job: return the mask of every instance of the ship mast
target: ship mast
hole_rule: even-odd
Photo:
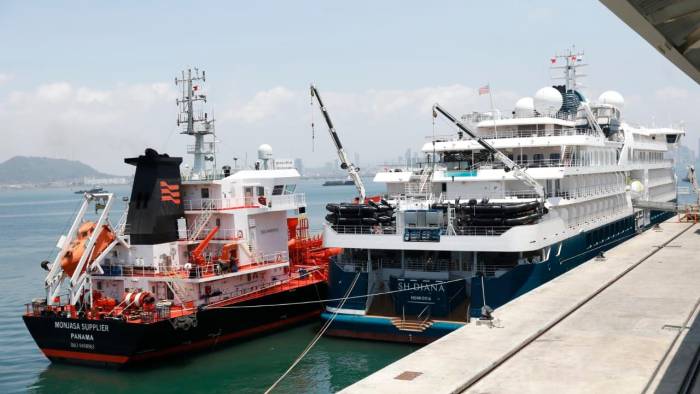
[[[181,71],[181,78],[175,78],[175,84],[182,86],[181,97],[176,100],[179,110],[177,121],[177,125],[182,128],[181,134],[194,136],[195,140],[194,145],[188,145],[187,154],[193,154],[194,158],[192,170],[189,176],[193,179],[206,179],[215,175],[216,161],[214,117],[210,118],[206,112],[195,113],[195,103],[199,101],[206,103],[207,97],[198,81],[205,82],[206,78],[205,70],[201,72],[198,68]],[[204,137],[212,135],[210,141],[206,141]],[[207,165],[208,161],[212,165]]]
[[[569,50],[567,54],[555,54],[551,59],[551,64],[550,68],[553,70],[563,70],[563,77],[552,77],[552,79],[559,80],[564,80],[565,90],[567,92],[576,90],[580,85],[577,81],[577,77],[585,77],[586,75],[578,73],[578,67],[588,66],[583,61],[584,51],[576,51],[574,48]]]

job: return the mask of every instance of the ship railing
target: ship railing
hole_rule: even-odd
[[[243,233],[239,230],[232,228],[219,228],[216,234],[214,235],[213,240],[229,240],[234,241],[243,239]],[[194,230],[190,230],[188,229],[186,234],[184,234],[184,231],[179,234],[180,240],[196,240],[203,239],[213,230],[214,226],[207,226],[200,232],[196,239],[192,237],[194,237]]]
[[[584,129],[571,127],[549,130],[542,127],[505,126],[504,126],[497,126],[496,130],[482,131],[477,131],[477,136],[487,140],[492,139],[526,138],[541,137],[591,136],[596,137],[598,136],[597,132],[589,129]],[[440,142],[451,141],[460,139],[456,134],[449,134],[447,135],[425,136],[425,140]],[[484,127],[493,127],[486,124]]]
[[[364,235],[390,235],[403,234],[404,230],[402,227],[390,226],[374,226],[352,225],[337,225],[328,223],[329,225],[337,234]],[[454,235],[461,236],[500,236],[512,227],[509,226],[453,226],[455,233]],[[454,236],[448,230],[445,225],[440,228],[440,237]]]
[[[25,315],[32,316],[40,316],[48,312],[54,314],[67,317],[75,317],[77,313],[76,307],[70,303],[70,295],[67,294],[63,295],[55,296],[55,305],[47,305],[46,299],[35,299],[30,303],[25,303]]]
[[[450,270],[450,261],[445,259],[440,259],[435,261],[431,259],[414,259],[406,258],[404,261],[405,269],[409,271],[432,272],[444,272]]]
[[[287,251],[277,251],[279,252],[267,253],[260,253],[262,252],[253,253],[254,261],[258,264],[278,263],[289,262],[289,255]]]
[[[255,256],[254,261],[239,268],[235,271],[229,266],[223,263],[215,262],[209,262],[202,265],[180,266],[176,266],[165,264],[156,264],[145,266],[110,264],[102,265],[103,276],[149,277],[167,277],[183,279],[203,278],[220,275],[233,272],[242,271],[259,267],[288,262],[288,257],[287,252],[278,252]]]
[[[187,211],[212,209],[216,210],[249,206],[259,206],[261,205],[251,198],[240,197],[236,198],[214,199],[205,199],[183,200],[183,208]]]
[[[569,113],[559,112],[555,114],[542,114],[534,112],[532,113],[523,115],[503,113],[498,110],[493,111],[483,112],[473,112],[461,116],[462,120],[472,123],[476,123],[489,120],[491,121],[496,120],[519,119],[542,118],[547,118],[571,121],[576,119],[576,113]]]
[[[363,234],[386,235],[393,235],[397,234],[397,230],[395,226],[383,226],[375,225],[377,226],[359,225],[340,225],[330,224],[334,231],[340,234]]]
[[[253,197],[240,197],[217,199],[196,199],[183,201],[183,208],[187,211],[205,210],[208,209],[220,210],[242,208],[257,208],[266,207],[274,209],[294,209],[306,205],[305,194],[301,193],[295,193],[293,194]]]
[[[454,226],[455,235],[460,236],[500,236],[511,228],[510,226]]]

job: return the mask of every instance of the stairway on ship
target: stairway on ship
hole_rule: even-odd
[[[469,299],[467,298],[453,309],[448,316],[436,318],[432,317],[426,319],[426,316],[407,315],[403,316],[395,311],[394,300],[391,294],[383,294],[374,296],[367,311],[367,316],[374,316],[387,317],[391,318],[392,324],[402,331],[422,332],[431,326],[436,321],[448,321],[464,323],[468,321]]]

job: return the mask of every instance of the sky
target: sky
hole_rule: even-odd
[[[128,174],[133,170],[122,161],[150,147],[174,155],[183,155],[192,138],[178,133],[175,77],[184,68],[196,66],[207,71],[207,110],[215,115],[220,164],[230,163],[233,156],[254,160],[259,144],[269,143],[277,158],[302,158],[306,166],[317,166],[334,159],[336,154],[318,109],[310,104],[308,86],[311,81],[318,86],[348,153],[360,155],[360,164],[393,161],[407,149],[419,150],[428,135],[450,133],[454,129],[441,119],[433,125],[430,108],[436,101],[456,114],[490,110],[489,96],[478,96],[478,88],[489,83],[497,109],[510,113],[516,100],[552,83],[549,58],[574,46],[585,52],[586,72],[584,93],[593,100],[605,90],[617,90],[626,98],[623,116],[628,122],[659,126],[683,123],[688,133],[685,143],[697,152],[700,127],[700,87],[597,1],[397,1],[209,1],[205,2],[159,1],[84,2],[80,1],[0,1],[0,134],[0,161],[22,155],[77,159],[112,174]],[[312,140],[312,115],[316,125]]]

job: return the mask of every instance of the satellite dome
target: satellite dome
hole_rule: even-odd
[[[523,97],[518,100],[515,105],[515,109],[514,109],[516,117],[532,117],[534,113],[534,101],[532,97]]]
[[[268,144],[263,144],[258,147],[258,158],[261,160],[267,160],[272,159],[272,147]]]
[[[644,187],[643,183],[638,180],[633,180],[630,184],[630,190],[634,197],[638,197],[639,196],[643,193],[644,189]]]
[[[538,90],[534,97],[534,107],[541,115],[551,116],[556,114],[561,109],[563,102],[563,98],[560,92],[556,89],[552,87],[545,87]]]
[[[611,105],[616,108],[620,110],[624,107],[624,98],[620,93],[615,91],[610,90],[604,92],[600,95],[598,99],[599,103]]]

